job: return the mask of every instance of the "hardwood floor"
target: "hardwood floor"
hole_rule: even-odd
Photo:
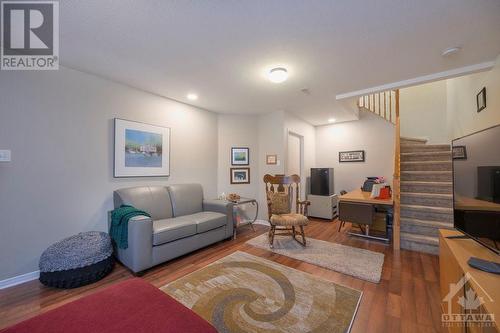
[[[255,233],[248,227],[241,228],[236,240],[221,242],[148,270],[142,277],[157,287],[162,286],[184,275],[200,268],[237,250],[244,251],[323,278],[333,282],[363,291],[363,297],[351,332],[442,332],[440,316],[439,266],[437,256],[403,250],[394,253],[392,247],[376,241],[370,241],[349,236],[344,231],[351,226],[347,225],[339,234],[338,221],[334,223],[314,220],[305,229],[307,237],[334,242],[384,253],[385,257],[381,282],[377,284],[363,281],[352,277],[245,244],[247,240],[267,231],[267,227],[257,224]],[[46,287],[34,281],[0,291],[0,328],[5,327],[97,291],[110,285],[133,277],[132,273],[118,263],[112,273],[102,280],[92,285],[70,290],[59,290]]]

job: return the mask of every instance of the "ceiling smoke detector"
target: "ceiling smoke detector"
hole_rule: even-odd
[[[443,51],[442,54],[443,57],[448,57],[457,53],[461,50],[461,47],[451,47],[453,48],[449,48]]]

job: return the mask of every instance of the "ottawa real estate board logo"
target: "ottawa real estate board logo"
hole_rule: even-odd
[[[0,70],[57,70],[59,67],[59,5],[58,1],[1,1],[1,37]]]
[[[495,318],[493,313],[489,313],[485,311],[487,303],[495,303],[491,297],[468,272],[455,284],[451,283],[449,286],[449,292],[443,299],[442,325],[446,327],[495,327]],[[470,286],[474,284],[475,290]],[[481,291],[480,296],[476,291]]]

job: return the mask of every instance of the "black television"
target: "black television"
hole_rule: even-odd
[[[452,141],[453,163],[454,213],[454,227],[488,248],[500,256],[500,125],[499,125],[456,139]]]

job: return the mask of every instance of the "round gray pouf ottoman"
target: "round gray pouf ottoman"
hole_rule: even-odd
[[[108,233],[93,231],[78,234],[67,238],[52,245],[43,252],[39,262],[40,274],[39,281],[45,285],[58,288],[74,288],[95,282],[101,279],[111,271],[114,265],[113,249],[110,237]]]

